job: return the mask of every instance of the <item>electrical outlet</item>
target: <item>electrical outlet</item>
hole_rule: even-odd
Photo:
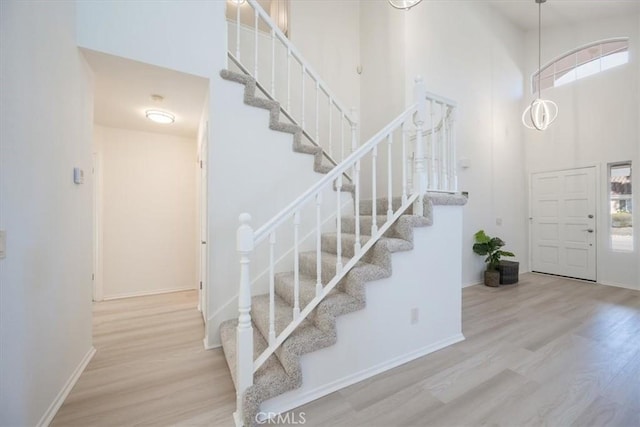
[[[419,321],[419,309],[417,308],[412,308],[411,311],[411,316],[410,323],[413,324],[417,324]]]
[[[502,218],[496,218],[496,224],[497,226],[501,226],[502,224],[502,220],[503,222]]]

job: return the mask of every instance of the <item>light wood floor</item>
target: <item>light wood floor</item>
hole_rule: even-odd
[[[463,290],[463,331],[467,340],[332,394],[292,411],[289,420],[305,421],[307,426],[599,426],[640,427],[640,292],[541,275],[524,274],[519,284],[492,288],[476,286]],[[234,390],[221,350],[202,351],[202,324],[195,308],[195,292],[99,303],[95,307],[95,345],[98,352],[54,420],[54,426],[116,426],[139,425],[232,426],[231,413],[234,409]]]

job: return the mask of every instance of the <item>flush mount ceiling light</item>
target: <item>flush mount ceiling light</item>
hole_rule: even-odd
[[[145,111],[145,116],[150,120],[157,123],[164,124],[172,124],[175,120],[175,116],[169,112],[158,109],[150,109]],[[161,95],[153,94],[155,95],[151,95],[151,99],[157,106],[161,105],[164,99]]]
[[[231,3],[238,5],[242,5],[247,0],[230,0]]]
[[[408,10],[411,8],[415,6],[423,0],[388,0],[389,4],[393,7],[397,9],[401,9]]]
[[[541,72],[541,5],[547,0],[534,0],[538,5],[538,10],[539,19],[538,26],[539,31],[538,67],[538,71],[537,75],[538,81],[538,95],[524,111],[522,117],[522,121],[525,127],[541,131],[546,130],[557,117],[558,113],[558,106],[552,100],[546,100],[541,98],[541,88],[540,84]]]
[[[146,110],[145,114],[148,119],[161,124],[172,124],[175,120],[175,116],[167,112],[162,111],[158,110]]]

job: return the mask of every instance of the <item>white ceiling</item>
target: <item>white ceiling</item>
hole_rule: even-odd
[[[640,14],[640,0],[549,0],[542,4],[542,26],[569,25],[580,22],[627,14]],[[488,3],[496,10],[520,28],[524,30],[536,29],[538,24],[538,4],[533,0],[489,0]]]
[[[94,122],[101,125],[150,132],[155,132],[195,138],[197,134],[199,123],[208,89],[208,79],[114,56],[89,50],[82,49],[84,55],[95,74],[94,113]],[[173,124],[166,125],[154,123],[145,117],[145,110],[154,108],[172,112],[176,118]],[[161,104],[156,103],[150,98],[154,93],[165,97]]]

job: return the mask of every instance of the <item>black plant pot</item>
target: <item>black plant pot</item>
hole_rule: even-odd
[[[518,283],[519,277],[519,262],[511,261],[506,261],[502,260],[504,261],[500,261],[497,268],[500,276],[499,281],[500,284],[513,284]]]

